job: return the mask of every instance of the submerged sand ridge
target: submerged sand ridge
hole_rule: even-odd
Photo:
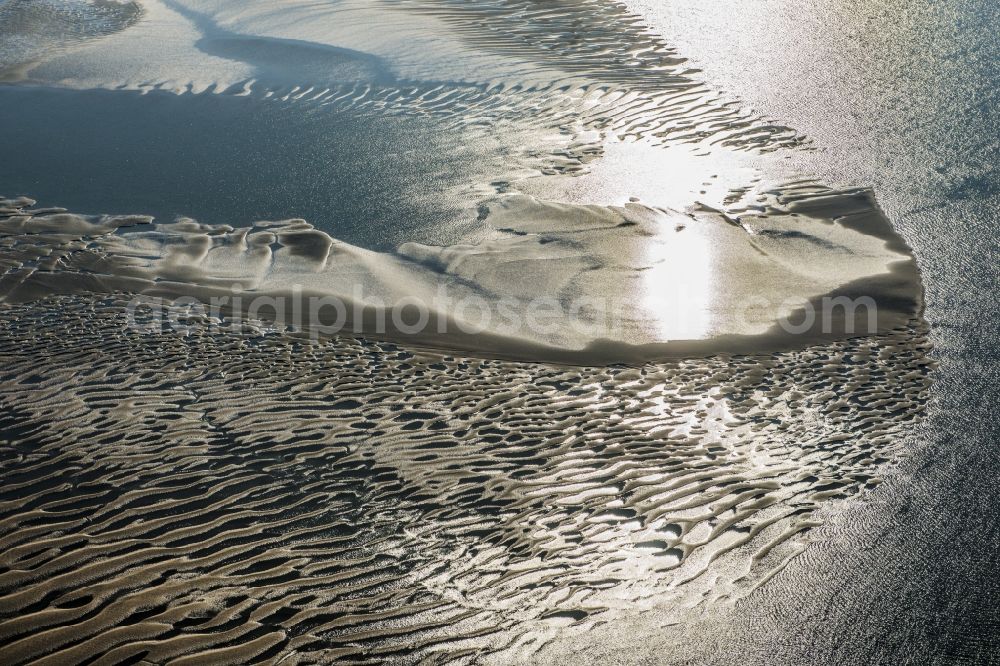
[[[441,130],[469,132],[499,126],[537,131],[530,150],[550,152],[554,133],[583,136],[590,131],[623,139],[769,152],[803,143],[803,138],[790,129],[745,111],[697,80],[686,63],[621,8],[603,2],[534,12],[519,2],[441,3],[354,2],[338,3],[286,2],[278,13],[269,2],[224,3],[184,0],[147,0],[141,18],[96,43],[81,43],[69,52],[40,52],[23,73],[24,83],[84,89],[229,93],[336,108],[339,112],[440,117],[448,123]],[[588,138],[584,147],[564,146],[554,152],[569,152],[570,162],[580,161],[578,153],[599,150]],[[40,22],[25,39],[44,40],[47,26]],[[491,30],[491,19],[500,21],[505,30]],[[379,25],[377,36],[366,27]]]
[[[145,303],[165,308],[181,296],[218,309],[213,316],[246,314],[317,335],[351,333],[406,341],[411,344],[514,358],[600,363],[637,362],[673,356],[800,347],[815,341],[890,331],[920,313],[921,288],[912,257],[864,191],[832,191],[809,184],[763,194],[761,202],[729,213],[699,206],[684,213],[634,204],[618,207],[553,204],[520,195],[499,197],[480,209],[495,230],[492,238],[443,248],[406,242],[393,253],[373,252],[338,240],[302,221],[264,222],[241,228],[205,225],[189,219],[159,225],[144,217],[88,217],[48,210],[32,211],[29,200],[5,200],[0,227],[6,249],[0,288],[5,303],[27,302],[53,294],[126,291],[151,297]]]

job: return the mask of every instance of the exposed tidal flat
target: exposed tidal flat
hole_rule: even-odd
[[[966,115],[958,135],[940,130],[954,118],[923,102],[925,123],[845,89],[851,132],[824,131],[831,114],[787,99],[810,99],[808,74],[785,65],[772,104],[759,56],[738,77],[739,54],[700,38],[722,20],[709,10],[672,18],[667,3],[397,2],[150,2],[0,3],[7,30],[0,36],[0,250],[0,541],[0,650],[9,663],[843,663],[987,660],[994,654],[996,612],[989,604],[998,533],[991,505],[996,483],[996,180],[986,161],[996,148],[994,111]],[[945,66],[923,70],[938,99],[983,104],[976,78]],[[282,303],[304,295],[344,306],[340,328]],[[957,14],[918,12],[903,22],[890,10],[874,18],[929,35]],[[874,303],[808,326],[795,325],[835,297]],[[991,53],[978,28],[968,28],[956,53]],[[393,319],[393,303],[428,311],[420,328]],[[853,81],[848,47],[821,80]],[[790,40],[816,45],[807,23],[786,30]],[[233,310],[235,299],[270,299],[254,313]],[[919,86],[894,83],[893,95],[917,99]],[[692,64],[665,34],[707,61]],[[956,16],[993,16],[972,2]],[[820,15],[828,2],[799,3]],[[889,84],[867,73],[876,92]]]
[[[774,575],[805,547],[819,507],[878,484],[881,464],[895,457],[927,397],[929,368],[923,331],[917,322],[891,333],[792,352],[650,364],[638,369],[558,367],[431,354],[362,340],[301,344],[278,334],[137,334],[125,324],[123,299],[72,296],[5,308],[3,321],[5,462],[4,641],[11,661],[69,662],[192,659],[376,660],[531,659],[549,640],[653,609],[682,618],[689,609],[739,598]]]

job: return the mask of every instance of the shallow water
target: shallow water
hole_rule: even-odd
[[[460,190],[470,182],[458,177],[482,172],[476,180],[497,181],[504,172],[487,140],[465,145],[422,120],[379,117],[363,119],[321,108],[291,109],[284,103],[224,95],[116,92],[7,87],[0,90],[0,138],[18,158],[3,160],[0,176],[9,192],[30,193],[37,199],[85,213],[150,214],[166,222],[185,215],[210,224],[239,225],[256,220],[304,217],[338,238],[376,248],[391,248],[405,241],[452,243],[468,233],[476,220],[476,198]]]

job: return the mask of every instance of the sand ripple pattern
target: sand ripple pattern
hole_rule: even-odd
[[[804,144],[804,138],[789,128],[744,109],[695,78],[698,71],[624,6],[603,0],[543,2],[525,0],[383,0],[389,6],[430,15],[450,23],[473,47],[528,61],[535,66],[550,70],[556,79],[539,104],[529,105],[537,111],[559,113],[559,104],[567,99],[578,98],[577,116],[583,125],[593,127],[622,140],[646,139],[656,143],[699,143],[766,152]],[[558,104],[547,109],[545,101],[554,101]]]
[[[381,5],[395,23],[413,12],[435,16],[468,43],[471,54],[494,53],[520,72],[512,78],[477,81],[395,79],[387,60],[358,52],[352,54],[321,44],[272,39],[232,32],[206,15],[174,4],[170,5],[196,21],[206,36],[196,45],[202,52],[250,64],[257,75],[235,85],[152,80],[116,81],[111,87],[158,90],[226,92],[303,103],[310,102],[360,116],[409,115],[440,119],[442,131],[513,132],[521,143],[525,132],[545,130],[526,144],[545,155],[566,150],[551,132],[559,129],[570,143],[586,144],[587,148],[568,152],[577,164],[599,152],[602,140],[645,141],[658,145],[692,144],[764,152],[802,145],[806,140],[791,129],[749,111],[694,78],[696,71],[635,17],[616,4],[600,1],[544,3],[516,0],[409,2],[386,0]],[[313,22],[337,24],[373,20],[369,15],[355,16],[350,7],[320,5],[308,7]],[[400,60],[420,62],[426,54],[404,52]],[[369,76],[357,73],[374,68]]]
[[[603,155],[605,141],[642,142],[657,146],[687,145],[700,152],[718,147],[761,154],[806,145],[807,140],[792,129],[763,120],[732,102],[713,98],[702,86],[687,81],[659,91],[628,90],[590,83],[515,84],[507,83],[459,84],[444,82],[409,82],[387,85],[365,82],[337,82],[326,84],[279,85],[255,78],[224,89],[210,87],[206,92],[256,97],[300,108],[315,108],[359,118],[376,117],[428,118],[436,122],[435,130],[441,134],[458,133],[472,141],[475,134],[504,132],[519,138],[520,146],[509,155],[542,175],[576,174],[585,172],[589,163]],[[142,82],[136,88],[148,92],[169,89],[172,83]]]
[[[374,112],[402,116],[437,117],[445,121],[442,131],[473,128],[495,128],[515,123],[518,131],[558,129],[571,136],[594,156],[601,142],[581,136],[589,131],[598,132],[601,138],[627,142],[642,141],[655,145],[675,145],[714,146],[764,153],[804,145],[803,137],[787,127],[772,124],[740,108],[737,103],[708,98],[702,87],[687,80],[658,91],[612,89],[596,84],[525,86],[508,84],[457,86],[446,84],[403,84],[398,87],[383,87],[366,84],[344,84],[328,89],[297,87],[289,89],[268,90],[264,95],[285,101],[298,98],[333,107],[336,111],[363,114]],[[253,84],[245,90],[254,91]]]
[[[613,617],[618,610],[736,598],[761,582],[803,548],[819,507],[877,484],[880,465],[899,452],[926,399],[929,367],[921,324],[883,335],[773,355],[716,357],[632,368],[576,368],[441,356],[351,338],[312,344],[278,333],[139,333],[125,325],[124,298],[75,296],[0,308],[0,647],[6,664],[289,663],[524,660],[556,632],[581,630]]]

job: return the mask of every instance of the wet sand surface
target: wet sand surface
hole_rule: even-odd
[[[278,660],[305,663],[329,659],[432,661],[466,657],[524,661],[555,636],[577,636],[638,611],[659,609],[680,619],[689,608],[737,599],[764,583],[804,548],[818,508],[878,484],[881,464],[896,456],[922,410],[929,384],[926,342],[919,324],[889,334],[774,355],[722,357],[628,368],[585,369],[432,355],[360,340],[305,344],[277,335],[135,334],[114,299],[66,297],[3,310],[4,461],[2,611],[5,660],[48,663]]]

